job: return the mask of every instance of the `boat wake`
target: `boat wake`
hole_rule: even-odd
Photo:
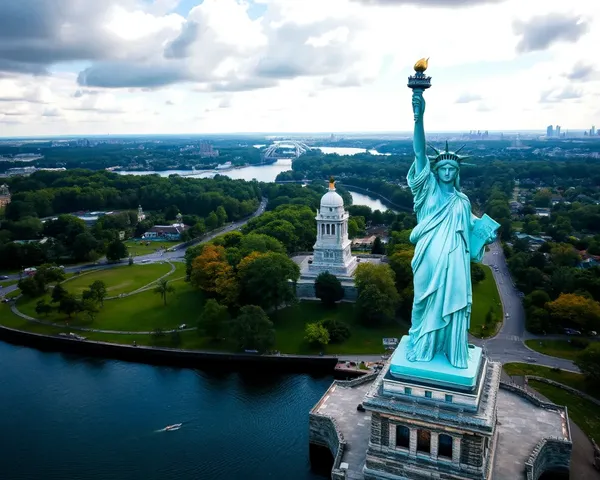
[[[161,429],[155,431],[158,433],[159,432],[174,431],[179,430],[182,426],[184,424],[180,423],[178,424],[169,425]]]

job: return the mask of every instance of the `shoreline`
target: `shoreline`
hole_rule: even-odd
[[[90,357],[95,357],[154,365],[175,366],[186,368],[215,369],[233,371],[256,370],[271,373],[294,373],[335,374],[338,358],[309,355],[266,355],[242,353],[229,353],[142,346],[137,346],[90,340],[79,340],[24,331],[0,325],[0,340],[14,345],[34,348],[42,351],[67,353]],[[354,372],[344,372],[351,376]]]

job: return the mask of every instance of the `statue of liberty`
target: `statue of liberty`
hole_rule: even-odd
[[[460,191],[460,165],[465,156],[449,151],[447,142],[445,151],[434,150],[436,155],[430,158],[426,154],[426,144],[423,119],[425,110],[425,102],[422,89],[413,89],[412,101],[415,117],[413,145],[416,156],[406,179],[414,197],[414,209],[418,223],[411,233],[410,240],[415,246],[412,268],[414,276],[414,300],[412,314],[412,321],[406,353],[407,361],[430,362],[437,353],[443,353],[454,367],[464,369],[468,367],[469,354],[468,337],[472,300],[470,261],[481,261],[486,245],[496,239],[496,231],[499,225],[486,215],[481,219],[473,215],[468,197]]]

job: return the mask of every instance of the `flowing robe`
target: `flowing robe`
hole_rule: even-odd
[[[470,269],[470,231],[476,218],[472,214],[469,198],[455,189],[449,193],[442,192],[428,162],[421,172],[417,174],[415,161],[406,177],[414,197],[414,207],[418,223],[411,233],[410,240],[415,246],[412,268],[414,276],[414,300],[412,314],[412,326],[409,332],[410,339],[407,355],[409,361],[431,361],[437,352],[444,353],[452,365],[458,368],[467,368],[468,356],[468,333],[472,302],[472,293]],[[483,252],[474,252],[473,260],[479,260]]]

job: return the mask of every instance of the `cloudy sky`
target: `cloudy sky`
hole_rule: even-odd
[[[0,0],[0,136],[31,135],[157,133],[398,131],[412,129],[411,99],[405,83],[415,61],[424,56],[431,57],[428,73],[433,77],[433,87],[427,91],[427,130],[488,130],[543,129],[549,124],[561,124],[564,129],[583,129],[600,122],[600,0],[108,0]]]

